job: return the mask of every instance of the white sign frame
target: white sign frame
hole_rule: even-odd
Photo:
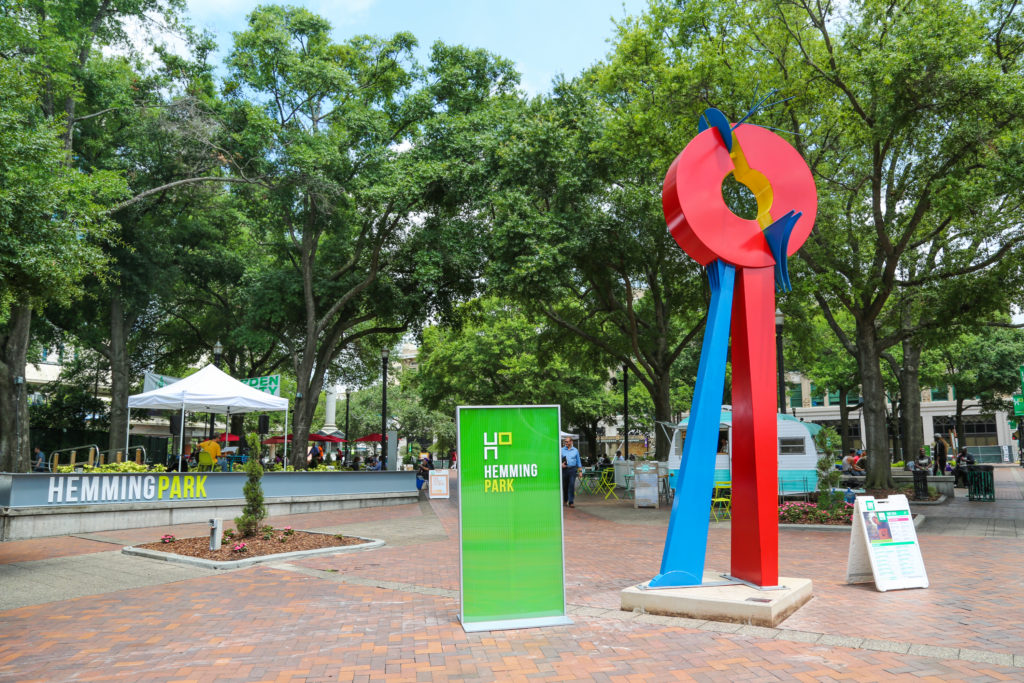
[[[449,471],[445,469],[443,470],[429,470],[428,489],[429,498],[434,499],[450,499]]]
[[[858,496],[854,507],[848,559],[847,582],[851,584],[874,582],[877,590],[881,592],[911,588],[927,588],[929,583],[908,500],[905,495],[893,495],[885,499],[877,500],[870,496]]]

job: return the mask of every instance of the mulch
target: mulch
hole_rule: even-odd
[[[224,539],[221,548],[216,551],[209,550],[209,536],[178,539],[168,543],[160,542],[142,544],[136,547],[204,559],[223,561],[234,561],[249,557],[334,547],[342,547],[365,544],[367,540],[355,537],[295,531],[288,535],[282,530],[276,529],[267,534],[260,533],[253,537],[245,538]],[[245,543],[245,551],[235,552],[233,547]]]

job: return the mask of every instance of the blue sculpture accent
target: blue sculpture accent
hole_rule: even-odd
[[[801,212],[790,211],[767,227],[763,232],[775,261],[775,284],[778,291],[787,292],[792,290],[788,270],[788,243],[794,227],[802,215]]]
[[[723,397],[736,268],[721,260],[715,260],[707,266],[711,296],[688,427],[676,483],[676,489],[661,566],[660,574],[650,581],[650,587],[693,586],[702,584],[710,519],[710,507]]]
[[[727,150],[732,152],[733,138],[732,131],[728,119],[723,112],[715,108],[708,108],[702,114],[698,121],[698,132],[702,132],[710,127],[716,128],[719,132]]]

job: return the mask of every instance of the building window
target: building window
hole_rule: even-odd
[[[798,383],[796,384],[789,385],[788,393],[791,406],[796,407],[802,407],[802,385]]]
[[[958,435],[959,446],[992,446],[999,445],[995,417],[991,415],[966,415],[962,417],[964,425],[964,433]],[[933,418],[933,431],[947,438],[955,429],[955,416],[937,416]]]
[[[948,387],[942,387],[940,388],[932,388],[930,392],[932,401],[944,401],[948,400]]]
[[[824,392],[812,382],[810,385],[810,400],[811,406],[824,406]]]
[[[804,439],[800,437],[781,437],[778,439],[779,443],[779,455],[801,455],[805,453],[805,448]]]
[[[836,391],[830,391],[828,394],[828,401],[830,406],[835,406],[839,405],[840,401],[840,393],[837,389]]]

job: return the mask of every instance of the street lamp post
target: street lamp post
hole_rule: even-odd
[[[624,459],[629,460],[629,419],[628,396],[628,366],[625,362],[623,365],[623,380],[624,402],[623,418],[624,426]]]
[[[222,357],[223,347],[220,341],[218,340],[213,347],[214,357],[214,366],[219,368]],[[210,426],[209,437],[211,440],[215,438],[215,414],[211,412],[210,415]],[[126,445],[126,453],[127,451],[127,443]]]
[[[387,386],[389,349],[385,348],[381,350],[382,366],[382,387],[381,442],[381,470],[387,470],[388,466],[387,457],[388,459],[387,408]]]
[[[11,460],[12,466],[12,471],[17,471],[22,450],[21,421],[23,394],[25,380],[23,376],[15,376],[14,383],[16,388],[15,411],[15,422],[16,426],[15,435],[15,445]]]
[[[786,414],[784,362],[782,339],[784,315],[778,307],[775,312],[776,347],[777,357],[778,385],[779,414]]]
[[[349,428],[349,421],[350,413],[349,409],[350,403],[350,391],[348,387],[344,387],[343,390],[345,394],[346,402],[345,434],[345,458],[347,463],[351,457],[350,444],[351,442]]]

